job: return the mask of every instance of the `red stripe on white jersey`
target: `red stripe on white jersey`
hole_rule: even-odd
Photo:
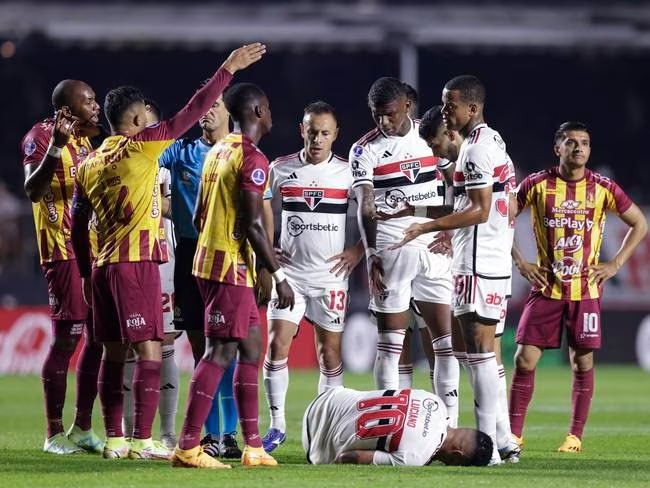
[[[325,188],[311,187],[281,187],[281,193],[283,197],[304,197],[304,190],[311,191],[323,191],[322,198],[345,199],[347,200],[348,196],[348,190],[346,189]]]
[[[380,166],[374,169],[374,175],[377,176],[389,175],[390,174],[399,173],[405,170],[402,167],[403,164],[419,161],[421,169],[422,168],[436,167],[438,162],[439,158],[432,156],[428,156],[421,158],[416,158],[405,160],[395,162]]]

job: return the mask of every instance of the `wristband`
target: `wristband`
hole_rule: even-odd
[[[48,148],[47,155],[48,155],[55,158],[61,158],[62,150],[64,149],[55,146],[51,144]]]
[[[282,269],[283,268],[278,268],[276,271],[271,273],[273,279],[276,283],[276,284],[286,280],[286,275]]]
[[[422,217],[427,218],[428,208],[427,206],[415,206],[414,209],[414,214],[412,214],[416,217]]]
[[[374,247],[370,247],[365,250],[366,258],[368,261],[371,257],[376,256],[377,256],[377,252],[375,248]]]

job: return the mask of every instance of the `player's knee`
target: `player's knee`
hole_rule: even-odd
[[[517,352],[515,356],[514,360],[516,368],[521,371],[528,372],[535,370],[537,361],[531,358],[524,354]]]

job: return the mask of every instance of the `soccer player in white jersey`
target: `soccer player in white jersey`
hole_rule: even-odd
[[[508,286],[507,292],[503,301],[500,319],[496,326],[495,335],[495,352],[498,370],[498,406],[496,420],[496,435],[497,447],[502,460],[514,463],[518,462],[521,449],[518,443],[514,439],[510,428],[506,376],[501,355],[501,337],[504,331],[507,308],[507,302],[510,297],[510,287]],[[436,156],[455,162],[458,158],[460,147],[464,139],[458,132],[447,129],[444,123],[442,112],[442,106],[434,106],[425,113],[422,118],[419,131],[421,137],[425,140]],[[458,321],[452,320],[452,332],[454,353],[464,369],[468,372],[468,363],[462,334],[458,328]],[[508,186],[509,192],[509,223],[510,239],[514,239],[514,218],[517,212],[516,191],[515,181],[511,180]],[[437,252],[446,252],[449,248],[449,242],[445,242],[443,247],[439,248],[430,245]],[[514,175],[514,166],[511,171]]]
[[[473,466],[486,466],[490,460],[493,448],[491,438],[486,434],[475,429],[450,427],[448,423],[448,412],[441,398],[432,393],[415,389],[360,391],[339,387],[327,391],[319,396],[308,406],[303,418],[302,441],[308,462],[315,464],[343,463],[406,466],[425,466],[436,460],[448,465]]]
[[[492,437],[494,442],[493,464],[502,463],[496,447],[496,420],[498,400],[497,392],[498,376],[494,346],[496,325],[499,321],[511,274],[512,261],[510,254],[512,239],[509,227],[509,186],[514,176],[505,145],[498,132],[488,127],[483,118],[485,89],[480,79],[470,75],[461,75],[447,82],[442,92],[443,116],[447,129],[458,131],[464,139],[460,149],[454,175],[454,184],[456,195],[454,213],[425,223],[414,223],[404,231],[404,240],[394,247],[398,248],[428,232],[457,229],[452,239],[454,287],[452,303],[453,312],[460,325],[467,355],[469,378],[473,389],[477,427]]]
[[[288,280],[295,294],[295,305],[292,310],[276,308],[274,293],[267,309],[268,327],[268,344],[263,369],[264,386],[271,417],[270,429],[262,440],[265,450],[270,453],[286,439],[285,402],[289,381],[287,362],[292,339],[298,332],[298,325],[304,316],[314,327],[320,372],[318,387],[319,393],[343,383],[343,368],[341,360],[341,342],[348,299],[347,276],[364,255],[360,244],[344,250],[346,218],[352,180],[347,161],[332,153],[332,145],[338,134],[338,124],[333,108],[325,102],[317,101],[306,106],[300,128],[305,147],[300,152],[275,159],[270,166],[269,189],[265,197],[266,215],[270,214],[271,198],[276,197],[282,200],[282,223],[278,253]],[[273,239],[272,222],[266,221],[267,231]]]
[[[421,238],[400,249],[392,250],[388,249],[410,224],[428,220],[419,216],[408,216],[378,221],[378,216],[399,211],[404,203],[422,206],[441,206],[444,202],[444,190],[437,174],[451,166],[449,162],[436,158],[418,134],[418,122],[407,115],[411,104],[404,83],[395,78],[383,77],[374,82],[368,94],[368,104],[377,127],[355,143],[351,149],[349,159],[354,182],[353,187],[359,204],[358,219],[361,236],[365,246],[371,290],[370,307],[377,317],[378,336],[377,353],[374,369],[375,383],[377,388],[397,388],[399,383],[398,364],[409,319],[409,304],[412,296],[430,330],[435,354],[434,381],[436,393],[444,400],[450,414],[452,427],[457,423],[457,394],[460,368],[452,350],[450,315],[451,288],[450,258],[427,250],[428,238]],[[446,174],[447,181],[451,181],[451,174]]]

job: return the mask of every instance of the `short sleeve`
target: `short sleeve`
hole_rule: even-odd
[[[375,450],[373,457],[373,465],[396,465],[395,460],[391,453],[388,453],[383,451]]]
[[[275,161],[270,165],[269,172],[269,176],[267,184],[264,193],[264,197],[263,195],[264,200],[271,200],[277,191],[278,190],[274,188],[274,184],[276,184],[277,177],[277,173],[275,165]]]
[[[73,218],[77,215],[83,215],[90,216],[92,210],[92,206],[84,190],[79,178],[75,182],[71,210],[71,215]]]
[[[22,141],[21,148],[24,166],[34,163],[40,163],[48,150],[49,142],[51,137],[44,128],[40,127],[40,123],[39,125],[31,129],[25,136]]]
[[[529,195],[532,189],[532,180],[530,175],[523,180],[517,188],[517,205],[520,212],[522,210],[530,204],[530,200]]]
[[[438,158],[437,164],[437,168],[442,171],[452,166],[453,162],[447,159],[443,158]]]
[[[261,194],[264,194],[267,187],[268,181],[269,166],[268,159],[259,150],[254,147],[249,147],[245,144],[242,169],[241,182],[241,189],[245,191],[249,191]]]
[[[631,207],[633,203],[631,199],[618,184],[613,181],[608,179],[609,185],[609,197],[606,201],[606,208],[611,211],[618,213],[619,215],[624,213]]]
[[[165,168],[171,171],[174,165],[174,162],[178,160],[179,155],[180,151],[181,141],[177,140],[163,152],[158,161],[161,168]]]
[[[493,174],[494,170],[493,165],[489,156],[488,148],[481,144],[476,144],[468,147],[463,164],[462,170],[464,174],[465,182],[465,188],[469,190],[474,189],[489,187],[493,186]]]
[[[349,160],[349,164],[353,179],[352,188],[355,188],[362,185],[373,185],[373,178],[375,163],[375,159],[373,156],[373,152],[369,147],[356,144],[350,149]]]

